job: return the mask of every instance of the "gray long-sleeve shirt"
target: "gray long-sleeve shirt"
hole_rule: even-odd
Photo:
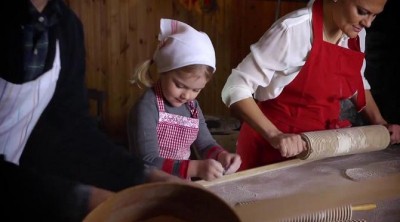
[[[131,108],[128,119],[128,134],[130,151],[139,156],[148,164],[156,167],[174,175],[185,178],[187,172],[187,168],[189,160],[173,160],[160,157],[157,133],[157,127],[159,116],[159,109],[158,111],[156,96],[153,88],[149,88],[138,100],[135,105]],[[199,126],[199,130],[197,138],[192,145],[194,146],[201,158],[216,158],[217,154],[223,150],[223,149],[214,139],[208,129],[202,112],[197,101],[194,102],[198,110]],[[185,104],[180,107],[173,107],[166,101],[164,101],[165,107],[165,112],[187,117],[191,117],[191,113]],[[173,166],[171,171],[164,169],[166,164]]]

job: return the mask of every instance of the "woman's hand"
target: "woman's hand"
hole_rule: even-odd
[[[289,134],[281,133],[269,138],[269,143],[276,149],[278,149],[283,157],[291,157],[295,156],[299,154],[307,149],[306,144],[306,143],[301,137],[299,134]]]
[[[386,126],[390,134],[390,143],[392,144],[396,144],[400,143],[400,125],[396,124],[386,124]]]

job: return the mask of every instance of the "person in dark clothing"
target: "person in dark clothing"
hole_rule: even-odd
[[[61,0],[19,0],[17,1],[1,1],[0,6],[1,26],[3,31],[0,37],[0,107],[0,155],[4,156],[0,166],[1,185],[0,190],[0,203],[9,206],[1,210],[6,212],[10,209],[37,211],[46,211],[45,215],[55,215],[52,221],[80,221],[85,213],[85,203],[73,198],[86,198],[98,200],[103,200],[102,195],[111,191],[119,191],[128,187],[148,182],[165,181],[184,181],[154,168],[145,168],[143,162],[129,153],[127,149],[116,145],[98,129],[96,123],[89,114],[87,92],[85,85],[85,55],[84,36],[82,23],[71,9]],[[86,188],[79,195],[73,192],[82,188]],[[41,219],[40,212],[36,212],[36,217],[29,217]],[[15,199],[9,198],[11,194],[16,194]],[[79,215],[69,215],[73,212]]]
[[[108,191],[91,186],[82,184],[51,175],[40,174],[31,170],[20,167],[12,163],[0,158],[0,188],[1,192],[0,207],[0,217],[5,221],[28,221],[34,219],[40,219],[40,221],[56,221],[60,222],[75,221],[80,221],[93,209],[99,204],[113,195],[113,192]],[[16,214],[16,209],[20,212]]]
[[[1,153],[5,154],[5,159],[21,166],[31,168],[45,173],[62,175],[68,178],[114,191],[145,182],[144,166],[141,160],[129,154],[126,148],[117,146],[98,129],[94,121],[89,114],[87,92],[85,85],[85,52],[83,28],[80,21],[72,10],[67,7],[62,0],[23,0],[2,2],[1,7],[3,19],[3,27],[6,32],[1,35],[1,52],[0,64],[1,89],[0,128],[4,132],[0,138]],[[10,16],[5,11],[19,11]]]

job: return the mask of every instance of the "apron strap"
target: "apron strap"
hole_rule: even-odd
[[[161,84],[159,80],[155,85],[154,88],[156,96],[158,109],[159,109],[159,112],[165,112],[164,101],[162,95]]]

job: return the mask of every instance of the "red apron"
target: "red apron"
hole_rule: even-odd
[[[282,92],[277,98],[257,103],[261,110],[278,129],[285,133],[297,133],[335,128],[347,127],[352,126],[348,120],[343,121],[339,120],[340,110],[340,101],[356,95],[356,106],[359,111],[365,107],[365,93],[360,72],[364,58],[364,54],[360,52],[358,37],[353,39],[349,39],[349,49],[345,48],[323,41],[323,17],[322,0],[316,0],[313,6],[312,22],[313,32],[313,39],[312,47],[307,60],[295,79],[284,88]],[[260,135],[251,128],[248,124],[244,123],[238,136],[237,153],[242,157],[242,163],[239,170],[243,170],[278,162],[289,159],[281,156],[279,150],[275,149]]]
[[[193,101],[186,103],[191,113],[191,118],[183,116],[172,114],[165,112],[164,102],[161,87],[159,81],[155,87],[155,91],[156,95],[159,113],[159,121],[157,127],[157,134],[159,146],[160,150],[159,151],[160,157],[168,159],[181,160],[188,160],[190,156],[191,152],[190,147],[197,137],[198,136],[199,126],[198,112],[194,105]]]

